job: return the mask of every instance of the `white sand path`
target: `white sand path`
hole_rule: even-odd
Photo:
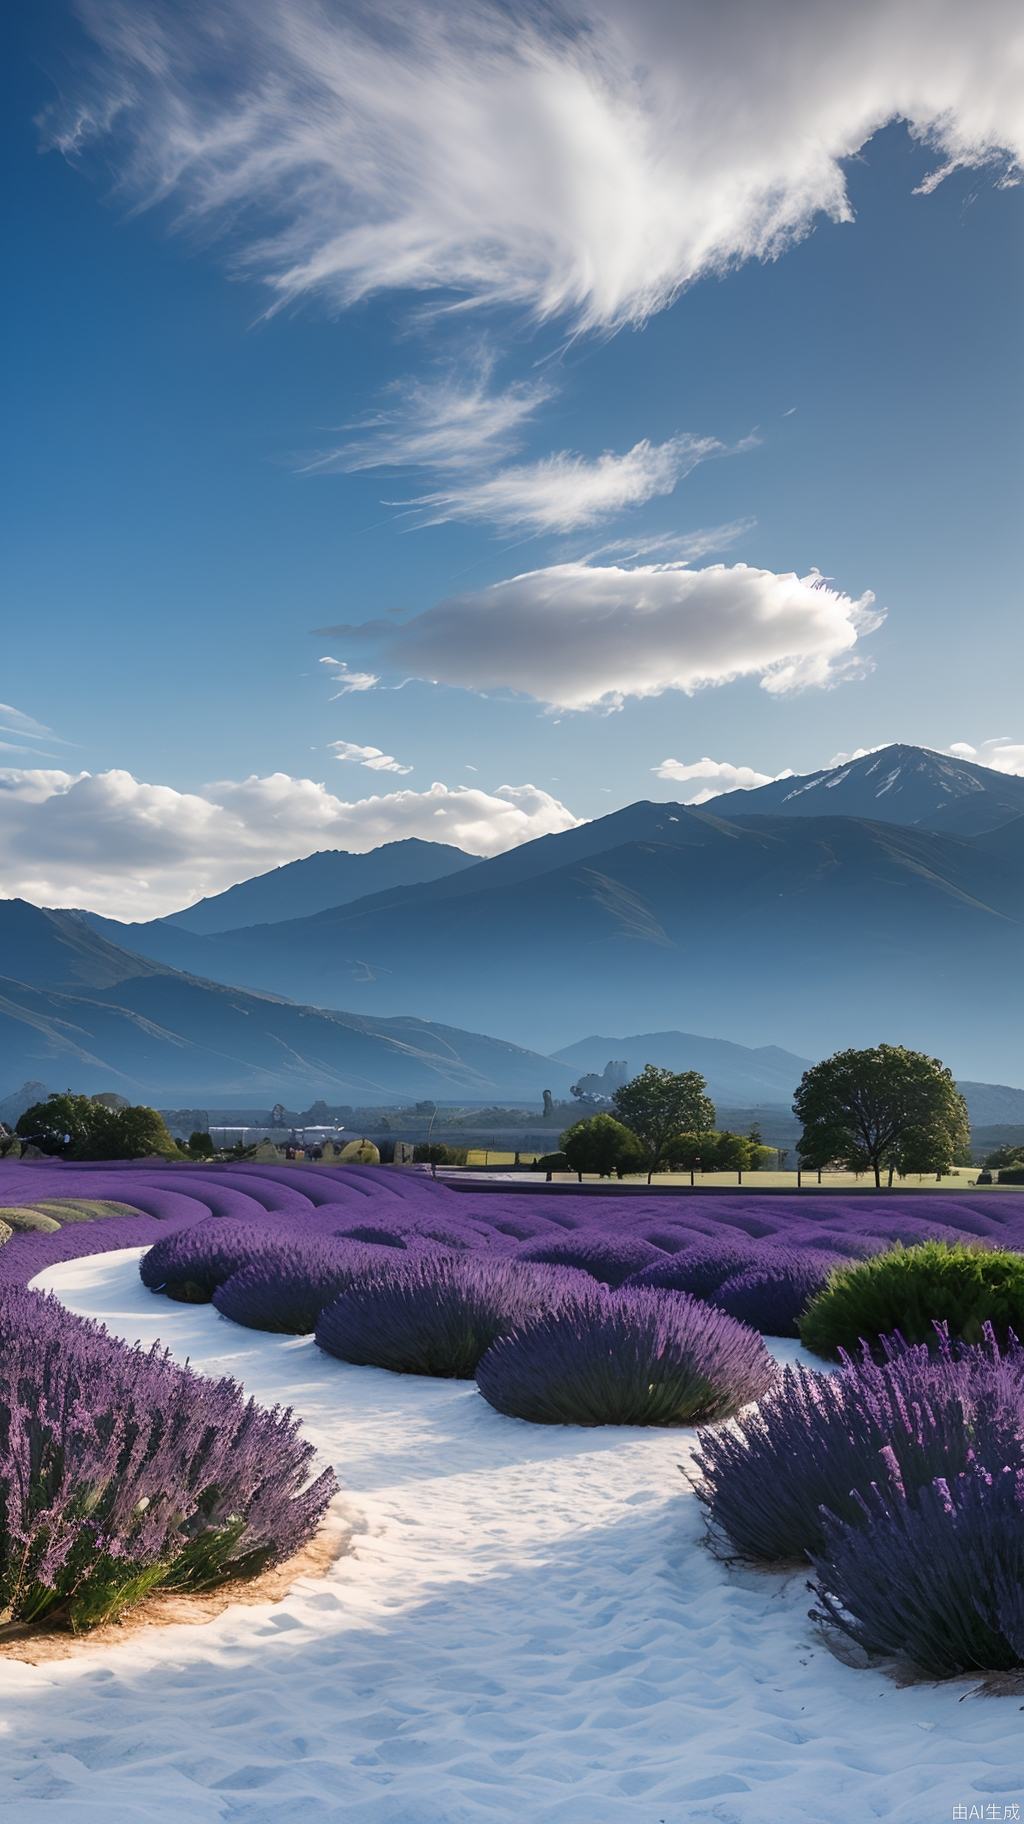
[[[12,1824],[491,1824],[767,1824],[947,1823],[957,1804],[1024,1808],[1024,1760],[1019,1700],[965,1696],[965,1684],[899,1689],[878,1674],[841,1665],[815,1637],[804,1580],[724,1568],[702,1547],[699,1508],[675,1468],[692,1446],[692,1433],[538,1428],[497,1416],[470,1385],[400,1377],[330,1361],[310,1342],[246,1332],[209,1309],[172,1305],[140,1287],[134,1250],[53,1266],[36,1282],[128,1339],[160,1339],[203,1370],[235,1373],[258,1398],[292,1402],[317,1446],[333,1461],[365,1529],[325,1579],[300,1582],[279,1605],[235,1606],[204,1626],[160,1628],[38,1668],[0,1660],[0,1795]]]

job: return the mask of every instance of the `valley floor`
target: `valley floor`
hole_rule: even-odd
[[[204,1626],[157,1629],[38,1668],[0,1659],[0,1793],[18,1824],[356,1824],[757,1824],[942,1823],[958,1815],[1008,1817],[1021,1801],[1018,1699],[972,1696],[970,1683],[899,1688],[880,1674],[839,1664],[815,1636],[804,1579],[725,1568],[702,1547],[698,1506],[676,1468],[691,1452],[693,1433],[535,1428],[494,1414],[470,1385],[394,1376],[329,1360],[309,1341],[245,1332],[205,1308],[166,1304],[140,1288],[134,1250],[52,1266],[35,1282],[130,1340],[160,1338],[202,1370],[236,1373],[260,1400],[293,1403],[318,1447],[336,1463],[357,1527],[353,1550],[321,1581],[300,1582],[277,1606],[233,1607]]]

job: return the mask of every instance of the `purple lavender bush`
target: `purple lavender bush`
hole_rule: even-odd
[[[775,1378],[775,1367],[758,1333],[693,1298],[654,1288],[628,1288],[615,1292],[596,1285],[567,1293],[556,1307],[528,1318],[495,1342],[477,1367],[477,1386],[491,1405],[508,1416],[549,1424],[674,1426],[725,1418],[764,1394]]]
[[[810,1298],[824,1288],[834,1267],[848,1265],[844,1257],[819,1250],[774,1247],[765,1249],[758,1263],[730,1276],[712,1293],[713,1301],[729,1314],[761,1331],[764,1335],[797,1337],[799,1319]]]
[[[302,1335],[314,1332],[321,1311],[356,1283],[379,1272],[388,1252],[382,1247],[355,1242],[305,1238],[282,1241],[278,1248],[260,1253],[214,1289],[211,1302],[222,1315],[246,1327],[272,1332]]]
[[[814,1559],[819,1606],[811,1616],[869,1653],[902,1660],[937,1679],[981,1671],[1004,1672],[1024,1666],[1024,1471],[1018,1463],[989,1469],[973,1462],[958,1475],[941,1475],[909,1499],[894,1464],[857,1500],[862,1510],[859,1522],[829,1521],[823,1546]]]
[[[591,1231],[527,1242],[517,1255],[522,1261],[577,1269],[610,1286],[617,1287],[632,1275],[666,1258],[655,1245],[637,1236],[625,1236]]]
[[[309,1480],[313,1453],[289,1411],[260,1409],[230,1380],[211,1381],[173,1363],[165,1352],[126,1347],[99,1326],[70,1315],[56,1300],[8,1288],[0,1299],[0,1605],[6,1623],[62,1625],[78,1631],[115,1617],[152,1589],[204,1589],[257,1572],[293,1553],[312,1536],[337,1488],[331,1471]]]
[[[681,1252],[650,1263],[631,1275],[627,1283],[636,1288],[651,1287],[682,1292],[701,1299],[711,1298],[726,1280],[757,1265],[764,1252],[764,1244],[730,1236],[718,1240],[698,1241]]]
[[[210,1301],[217,1287],[261,1253],[278,1249],[281,1240],[270,1227],[218,1218],[201,1222],[162,1238],[150,1248],[139,1264],[141,1280],[149,1289],[181,1302],[202,1303]]]
[[[862,1523],[861,1501],[889,1461],[896,1466],[909,1499],[939,1475],[961,1473],[973,1460],[995,1465],[1021,1460],[1024,1449],[1024,1351],[1014,1342],[1004,1355],[990,1333],[979,1346],[963,1346],[938,1335],[935,1351],[887,1338],[885,1360],[876,1363],[867,1349],[833,1375],[788,1366],[757,1410],[742,1414],[733,1427],[701,1434],[696,1462],[701,1477],[695,1489],[706,1510],[713,1544],[726,1544],[739,1557],[762,1562],[794,1562],[823,1549],[826,1509],[847,1524]]]
[[[407,1258],[381,1269],[377,1277],[357,1284],[320,1314],[315,1337],[321,1348],[347,1362],[390,1369],[395,1372],[468,1379],[495,1338],[534,1311],[555,1303],[578,1277],[509,1260],[435,1254]]]

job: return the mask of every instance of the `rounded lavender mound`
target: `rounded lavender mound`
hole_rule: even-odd
[[[972,1461],[958,1476],[943,1474],[909,1498],[896,1477],[878,1483],[860,1496],[861,1522],[830,1521],[822,1550],[813,1560],[820,1606],[811,1615],[867,1652],[907,1662],[936,1679],[968,1673],[1017,1671],[1024,1665],[1024,1469],[1017,1465],[988,1469]]]
[[[956,1345],[940,1335],[935,1350],[886,1338],[886,1359],[876,1363],[867,1349],[832,1375],[787,1366],[768,1397],[729,1428],[702,1433],[696,1461],[701,1478],[696,1491],[707,1511],[711,1534],[745,1559],[766,1562],[793,1562],[823,1550],[828,1513],[849,1524],[864,1523],[863,1501],[874,1482],[897,1479],[908,1498],[939,1475],[959,1475],[975,1458],[992,1468],[1022,1461],[1024,1450],[1024,1350],[1015,1344],[1001,1354],[991,1332],[979,1346]]]
[[[720,1240],[697,1241],[680,1253],[656,1260],[632,1274],[626,1284],[639,1288],[649,1287],[687,1293],[699,1299],[711,1297],[724,1282],[734,1275],[756,1267],[764,1256],[763,1244],[743,1238],[727,1236]]]
[[[289,1412],[258,1408],[232,1380],[210,1380],[172,1362],[166,1352],[126,1347],[99,1326],[71,1316],[56,1300],[7,1289],[0,1300],[0,1480],[4,1518],[0,1533],[0,1609],[7,1621],[61,1625],[78,1631],[116,1617],[153,1589],[203,1590],[290,1556],[313,1535],[338,1485],[331,1471],[310,1482],[313,1453]]]
[[[597,1285],[567,1294],[554,1309],[533,1316],[496,1341],[479,1364],[476,1383],[491,1406],[509,1416],[548,1424],[673,1426],[726,1418],[765,1393],[775,1379],[775,1366],[758,1334],[720,1311],[693,1298],[654,1288],[626,1288],[615,1293]]]
[[[271,1227],[234,1221],[228,1218],[209,1218],[158,1240],[139,1261],[141,1282],[149,1288],[181,1302],[208,1303],[216,1288],[260,1253],[279,1248],[280,1240]]]
[[[655,1265],[666,1257],[658,1247],[638,1236],[621,1236],[591,1231],[529,1242],[519,1249],[518,1258],[527,1262],[577,1269],[610,1286],[617,1287],[644,1268]]]
[[[761,1260],[725,1280],[712,1295],[715,1303],[731,1315],[761,1331],[764,1335],[797,1337],[800,1317],[809,1300],[823,1288],[834,1268],[850,1264],[845,1256],[827,1254],[820,1250],[765,1247]]]
[[[428,1255],[395,1261],[371,1280],[358,1284],[322,1311],[316,1327],[316,1341],[327,1352],[351,1363],[446,1378],[472,1378],[480,1360],[497,1336],[532,1313],[556,1303],[578,1278],[500,1258]]]
[[[247,1327],[272,1332],[305,1335],[313,1333],[321,1311],[359,1281],[379,1272],[385,1251],[382,1247],[351,1242],[294,1240],[259,1254],[213,1290],[212,1303],[223,1316]]]

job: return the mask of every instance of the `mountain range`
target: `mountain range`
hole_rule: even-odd
[[[200,937],[162,922],[140,928],[88,921],[119,944],[194,975],[370,1015],[409,1014],[502,1032],[518,1043],[548,1053],[594,1025],[661,1030],[668,1010],[687,1029],[738,1034],[747,1042],[778,1042],[805,1057],[890,1036],[943,1056],[970,1078],[1012,1080],[1021,1074],[1019,1035],[1024,1012],[1024,818],[972,838],[851,817],[722,816],[716,803],[702,808],[644,803],[485,861],[447,878],[381,893],[304,918]]]
[[[388,889],[438,879],[472,866],[477,859],[450,845],[412,838],[384,844],[364,854],[340,850],[322,851],[237,884],[170,917],[167,922],[183,930],[204,934],[305,916]]]
[[[42,910],[20,900],[0,902],[0,952],[6,974],[0,977],[0,1059],[9,1088],[25,1077],[89,1092],[102,1088],[159,1101],[250,1093],[255,1100],[305,1102],[316,1096],[359,1103],[418,1097],[487,1100],[499,1094],[539,1101],[544,1086],[565,1094],[573,1075],[568,1067],[496,1039],[413,1018],[376,1019],[300,1005],[274,996],[248,993],[172,970],[112,945],[74,913]]]
[[[130,1073],[156,1068],[152,1028],[172,1037],[176,1058],[159,1060],[159,1084],[189,1089],[253,1088],[283,1069],[332,1088],[420,1091],[448,1073],[453,1094],[469,1094],[466,1073],[475,1074],[483,1096],[553,1088],[623,1052],[624,1040],[569,1041],[582,1030],[640,1031],[635,1051],[683,1026],[687,1067],[694,1066],[692,1028],[742,1037],[725,1092],[730,1103],[773,1099],[771,1053],[781,1100],[787,1100],[804,1061],[845,1045],[895,1038],[942,1056],[970,1081],[1024,1080],[1024,779],[919,749],[896,746],[805,778],[783,780],[696,806],[644,801],[481,861],[436,843],[394,843],[365,856],[316,854],[162,920],[129,926],[88,913],[34,914],[60,920],[60,966],[46,950],[53,935],[23,922],[15,949],[3,943],[8,1017],[58,1050],[69,1043]],[[512,1045],[479,1036],[478,1027],[507,1035]],[[42,1075],[36,1052],[25,1068]]]

